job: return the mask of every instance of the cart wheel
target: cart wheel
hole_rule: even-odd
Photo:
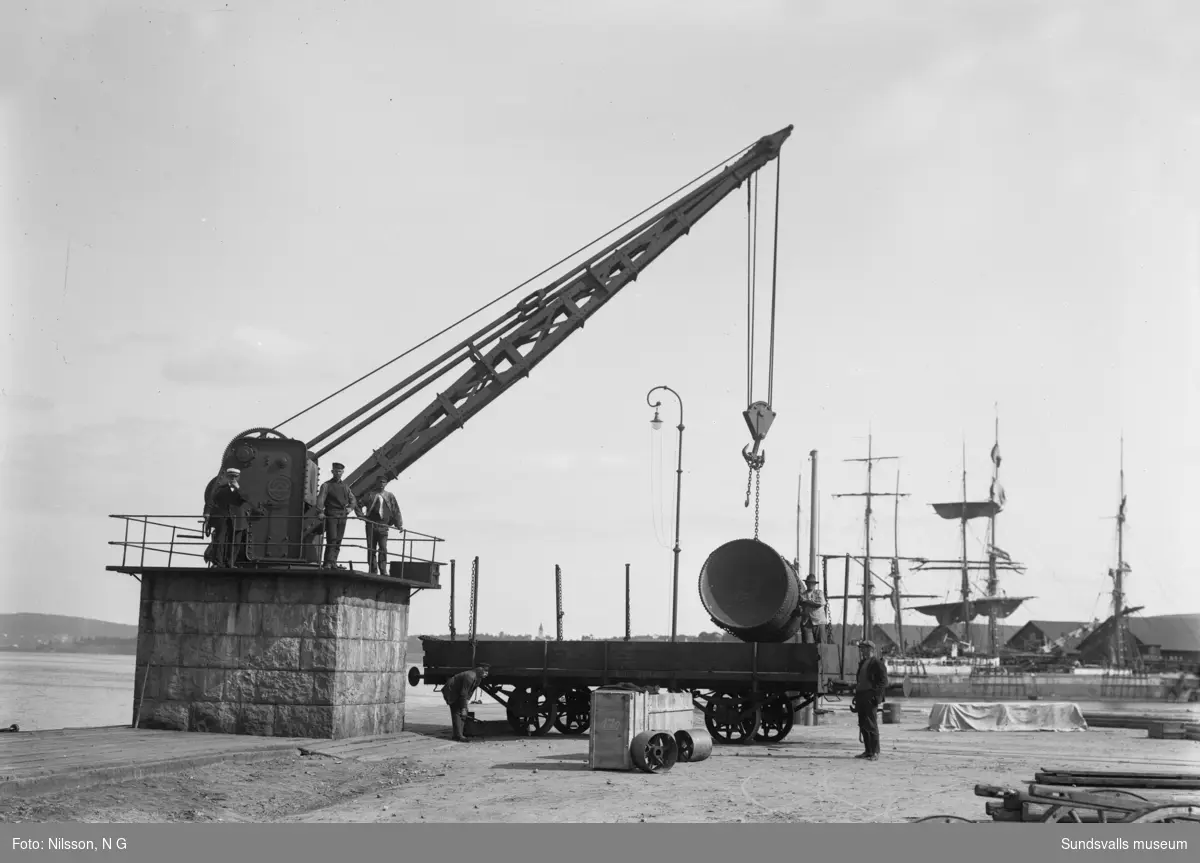
[[[510,725],[517,734],[528,736],[544,736],[553,727],[557,712],[554,694],[540,688],[519,687],[510,695],[507,707],[507,718]]]
[[[1190,805],[1163,805],[1152,807],[1133,814],[1122,823],[1200,823],[1200,806]]]
[[[794,714],[790,700],[785,696],[769,696],[761,710],[761,719],[759,727],[754,736],[756,742],[778,742],[785,738],[793,728],[794,722]]]
[[[678,760],[678,745],[673,735],[667,732],[653,731],[643,731],[632,740],[630,751],[632,759],[637,767],[646,773],[659,773],[669,771]]]
[[[677,730],[674,735],[678,746],[678,762],[691,763],[705,760],[710,756],[713,744],[711,736],[700,729],[694,728],[685,730]]]
[[[571,688],[558,693],[554,726],[563,735],[581,735],[587,732],[590,727],[591,694],[589,689],[585,686]]]
[[[965,823],[969,824],[978,823],[973,820],[951,815],[936,815],[919,819],[912,823],[925,823],[948,824]]]
[[[705,708],[705,725],[714,739],[726,743],[747,743],[753,740],[761,721],[760,711],[748,697],[726,693],[716,693],[709,700]]]

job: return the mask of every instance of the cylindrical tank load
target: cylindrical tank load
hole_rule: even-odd
[[[702,603],[714,622],[744,642],[785,642],[800,629],[801,598],[803,587],[794,567],[771,547],[755,539],[739,539],[724,544],[709,555],[700,571],[699,590]]]

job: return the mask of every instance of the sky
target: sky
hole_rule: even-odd
[[[104,567],[120,562],[121,514],[193,515],[233,436],[279,423],[515,287],[764,135],[795,125],[779,161],[761,171],[755,381],[747,392],[747,216],[745,188],[734,191],[535,370],[391,483],[410,529],[441,537],[437,559],[457,562],[459,632],[468,627],[465,585],[478,555],[480,632],[554,630],[556,565],[562,568],[565,637],[623,635],[625,565],[631,566],[633,630],[670,632],[678,406],[664,398],[662,431],[651,430],[647,391],[668,384],[684,401],[678,631],[713,630],[697,594],[697,573],[713,549],[754,533],[754,506],[746,507],[746,404],[767,397],[773,193],[780,172],[773,425],[764,443],[759,536],[789,559],[809,553],[809,451],[818,450],[819,552],[862,554],[862,497],[867,449],[879,456],[873,488],[909,496],[876,501],[872,553],[956,558],[960,534],[929,505],[960,498],[965,467],[969,498],[986,498],[997,418],[1006,501],[995,539],[1027,572],[1003,576],[1002,593],[1034,597],[1009,619],[1088,620],[1109,610],[1123,439],[1129,601],[1145,615],[1200,611],[1200,566],[1187,539],[1200,517],[1200,329],[1200,8],[1186,2],[819,2],[680,0],[399,4],[311,2],[39,2],[10,7],[0,45],[0,271],[8,316],[1,393],[0,611],[56,613],[136,623],[139,584]],[[467,335],[465,324],[279,429],[307,441]],[[428,390],[332,453],[352,469],[434,399]],[[414,635],[448,631],[449,590],[416,594],[409,624]],[[911,573],[903,591],[955,600],[957,573]],[[549,273],[469,322],[481,326],[553,277]],[[971,523],[970,554],[983,555],[984,524]]]

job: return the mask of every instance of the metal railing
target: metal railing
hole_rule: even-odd
[[[108,541],[110,546],[121,548],[120,567],[147,566],[147,553],[151,555],[151,566],[179,566],[178,558],[196,560],[198,566],[209,566],[206,551],[216,539],[205,536],[206,517],[202,515],[110,514],[110,518],[124,521],[123,539]],[[436,562],[437,544],[445,539],[405,528],[399,529],[351,514],[348,521],[363,523],[362,538],[356,541],[350,535],[350,523],[340,544],[338,565],[349,569],[367,571],[366,524],[386,528],[388,533],[387,556],[389,561]],[[320,566],[324,551],[324,535],[318,532],[316,540],[292,540],[294,558],[278,565]],[[256,522],[262,523],[263,517],[251,515],[235,517],[246,522],[244,549],[253,548]],[[272,522],[287,519],[308,523],[319,521],[309,516],[271,516]],[[272,566],[277,561],[249,558],[245,566]],[[306,562],[301,550],[315,545],[316,561]],[[363,558],[346,557],[347,550],[352,554],[358,550],[365,552]],[[154,561],[154,555],[160,555],[161,564]]]

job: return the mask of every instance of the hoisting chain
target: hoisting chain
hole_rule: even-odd
[[[476,613],[476,597],[478,570],[478,558],[472,561],[472,568],[471,587],[469,605],[470,630],[472,640],[474,640],[477,632],[476,627],[477,622]]]
[[[755,511],[754,534],[754,539],[757,540],[759,536],[759,516],[760,490],[761,472],[757,470],[754,471],[756,477],[755,488]]]
[[[761,473],[759,467],[751,467],[748,475],[745,505],[748,509],[750,503],[751,491],[751,486],[753,481],[755,505],[754,538],[756,541],[759,536],[760,508],[760,497]]]

